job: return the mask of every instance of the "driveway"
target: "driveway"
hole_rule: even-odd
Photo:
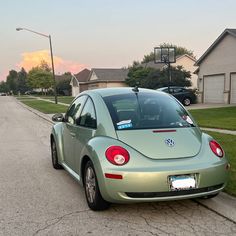
[[[224,216],[205,207],[197,202],[192,200],[126,205],[113,205],[109,210],[102,212],[94,212],[88,209],[85,199],[83,190],[72,177],[71,177],[63,170],[56,171],[51,167],[49,139],[51,124],[18,104],[13,97],[0,97],[0,211],[0,235],[4,236],[7,235],[51,235],[97,235],[113,235],[117,236],[122,235],[138,235],[142,236],[161,235],[236,235],[236,223]]]

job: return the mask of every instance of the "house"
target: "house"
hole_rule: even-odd
[[[196,61],[195,58],[192,57],[187,54],[186,54],[176,57],[176,62],[171,64],[171,66],[182,66],[186,71],[190,71],[191,73],[191,80],[192,84],[191,88],[194,89],[198,88],[198,86],[197,81],[198,77],[195,73],[194,75],[195,70],[196,72],[197,66],[195,66]],[[167,65],[165,63],[161,63],[157,64],[153,62],[155,61],[150,61],[150,62],[143,64],[147,67],[149,67],[162,70],[161,69]]]
[[[87,83],[88,89],[102,88],[117,87],[127,87],[127,86],[125,82],[126,77],[127,79],[128,69],[124,69],[104,68],[96,68],[92,69],[88,80]]]
[[[236,103],[236,29],[225,29],[224,31],[213,43],[206,51],[197,61],[194,65],[199,66],[196,72],[198,76],[199,89],[199,93],[201,102],[206,103],[220,103],[231,104]]]
[[[127,78],[128,70],[129,69],[105,68],[94,68],[90,71],[86,69],[73,76],[71,80],[72,92],[72,96],[75,96],[82,92],[82,91],[87,90],[99,88],[120,87],[126,87],[125,79]]]
[[[87,90],[87,86],[83,84],[88,81],[88,77],[89,77],[91,71],[87,69],[85,69],[83,70],[78,73],[74,75],[73,74],[70,82],[70,84],[72,88],[72,96],[74,97],[76,96],[81,92],[85,90]]]

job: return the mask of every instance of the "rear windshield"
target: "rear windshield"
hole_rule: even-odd
[[[192,120],[186,111],[179,103],[169,96],[157,93],[138,92],[140,93],[133,93],[103,97],[108,109],[112,119],[114,126],[116,130],[139,129],[147,129],[170,128],[176,128],[191,127],[195,126]]]

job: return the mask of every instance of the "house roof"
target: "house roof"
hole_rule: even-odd
[[[161,69],[165,66],[167,65],[164,63],[154,63],[154,61],[149,61],[151,62],[141,64],[145,67],[149,67],[157,69]],[[190,59],[194,62],[196,62],[196,59],[192,57],[187,54],[184,54],[176,57],[176,62],[184,57],[188,57]]]
[[[154,61],[150,61],[146,63],[142,63],[141,65],[145,67],[148,67],[161,70],[166,64],[164,63],[155,63]]]
[[[223,32],[213,43],[205,52],[200,58],[196,61],[195,66],[199,66],[201,63],[212,50],[221,42],[224,37],[228,34],[236,38],[236,29],[225,29]]]
[[[193,57],[187,54],[184,54],[176,57],[176,61],[182,59],[183,57],[187,57],[193,61],[196,62],[196,59]]]
[[[65,75],[65,74],[61,75],[55,75],[55,79],[56,81],[69,80],[71,79],[71,75],[69,74]]]
[[[95,73],[98,79],[92,81],[98,81],[125,81],[126,77],[127,79],[128,69],[122,69],[104,68],[93,68],[92,70],[91,68],[90,79],[92,75],[92,73]]]
[[[86,69],[83,70],[78,73],[74,75],[78,81],[79,82],[84,82],[88,81],[89,76],[90,72],[90,70]]]

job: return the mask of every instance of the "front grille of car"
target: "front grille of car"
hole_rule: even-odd
[[[165,192],[126,192],[126,195],[131,198],[147,198],[164,197],[178,196],[185,195],[196,194],[205,192],[209,192],[212,191],[217,190],[223,187],[223,184],[221,184],[217,185],[203,188],[199,188],[186,190],[181,190]]]

